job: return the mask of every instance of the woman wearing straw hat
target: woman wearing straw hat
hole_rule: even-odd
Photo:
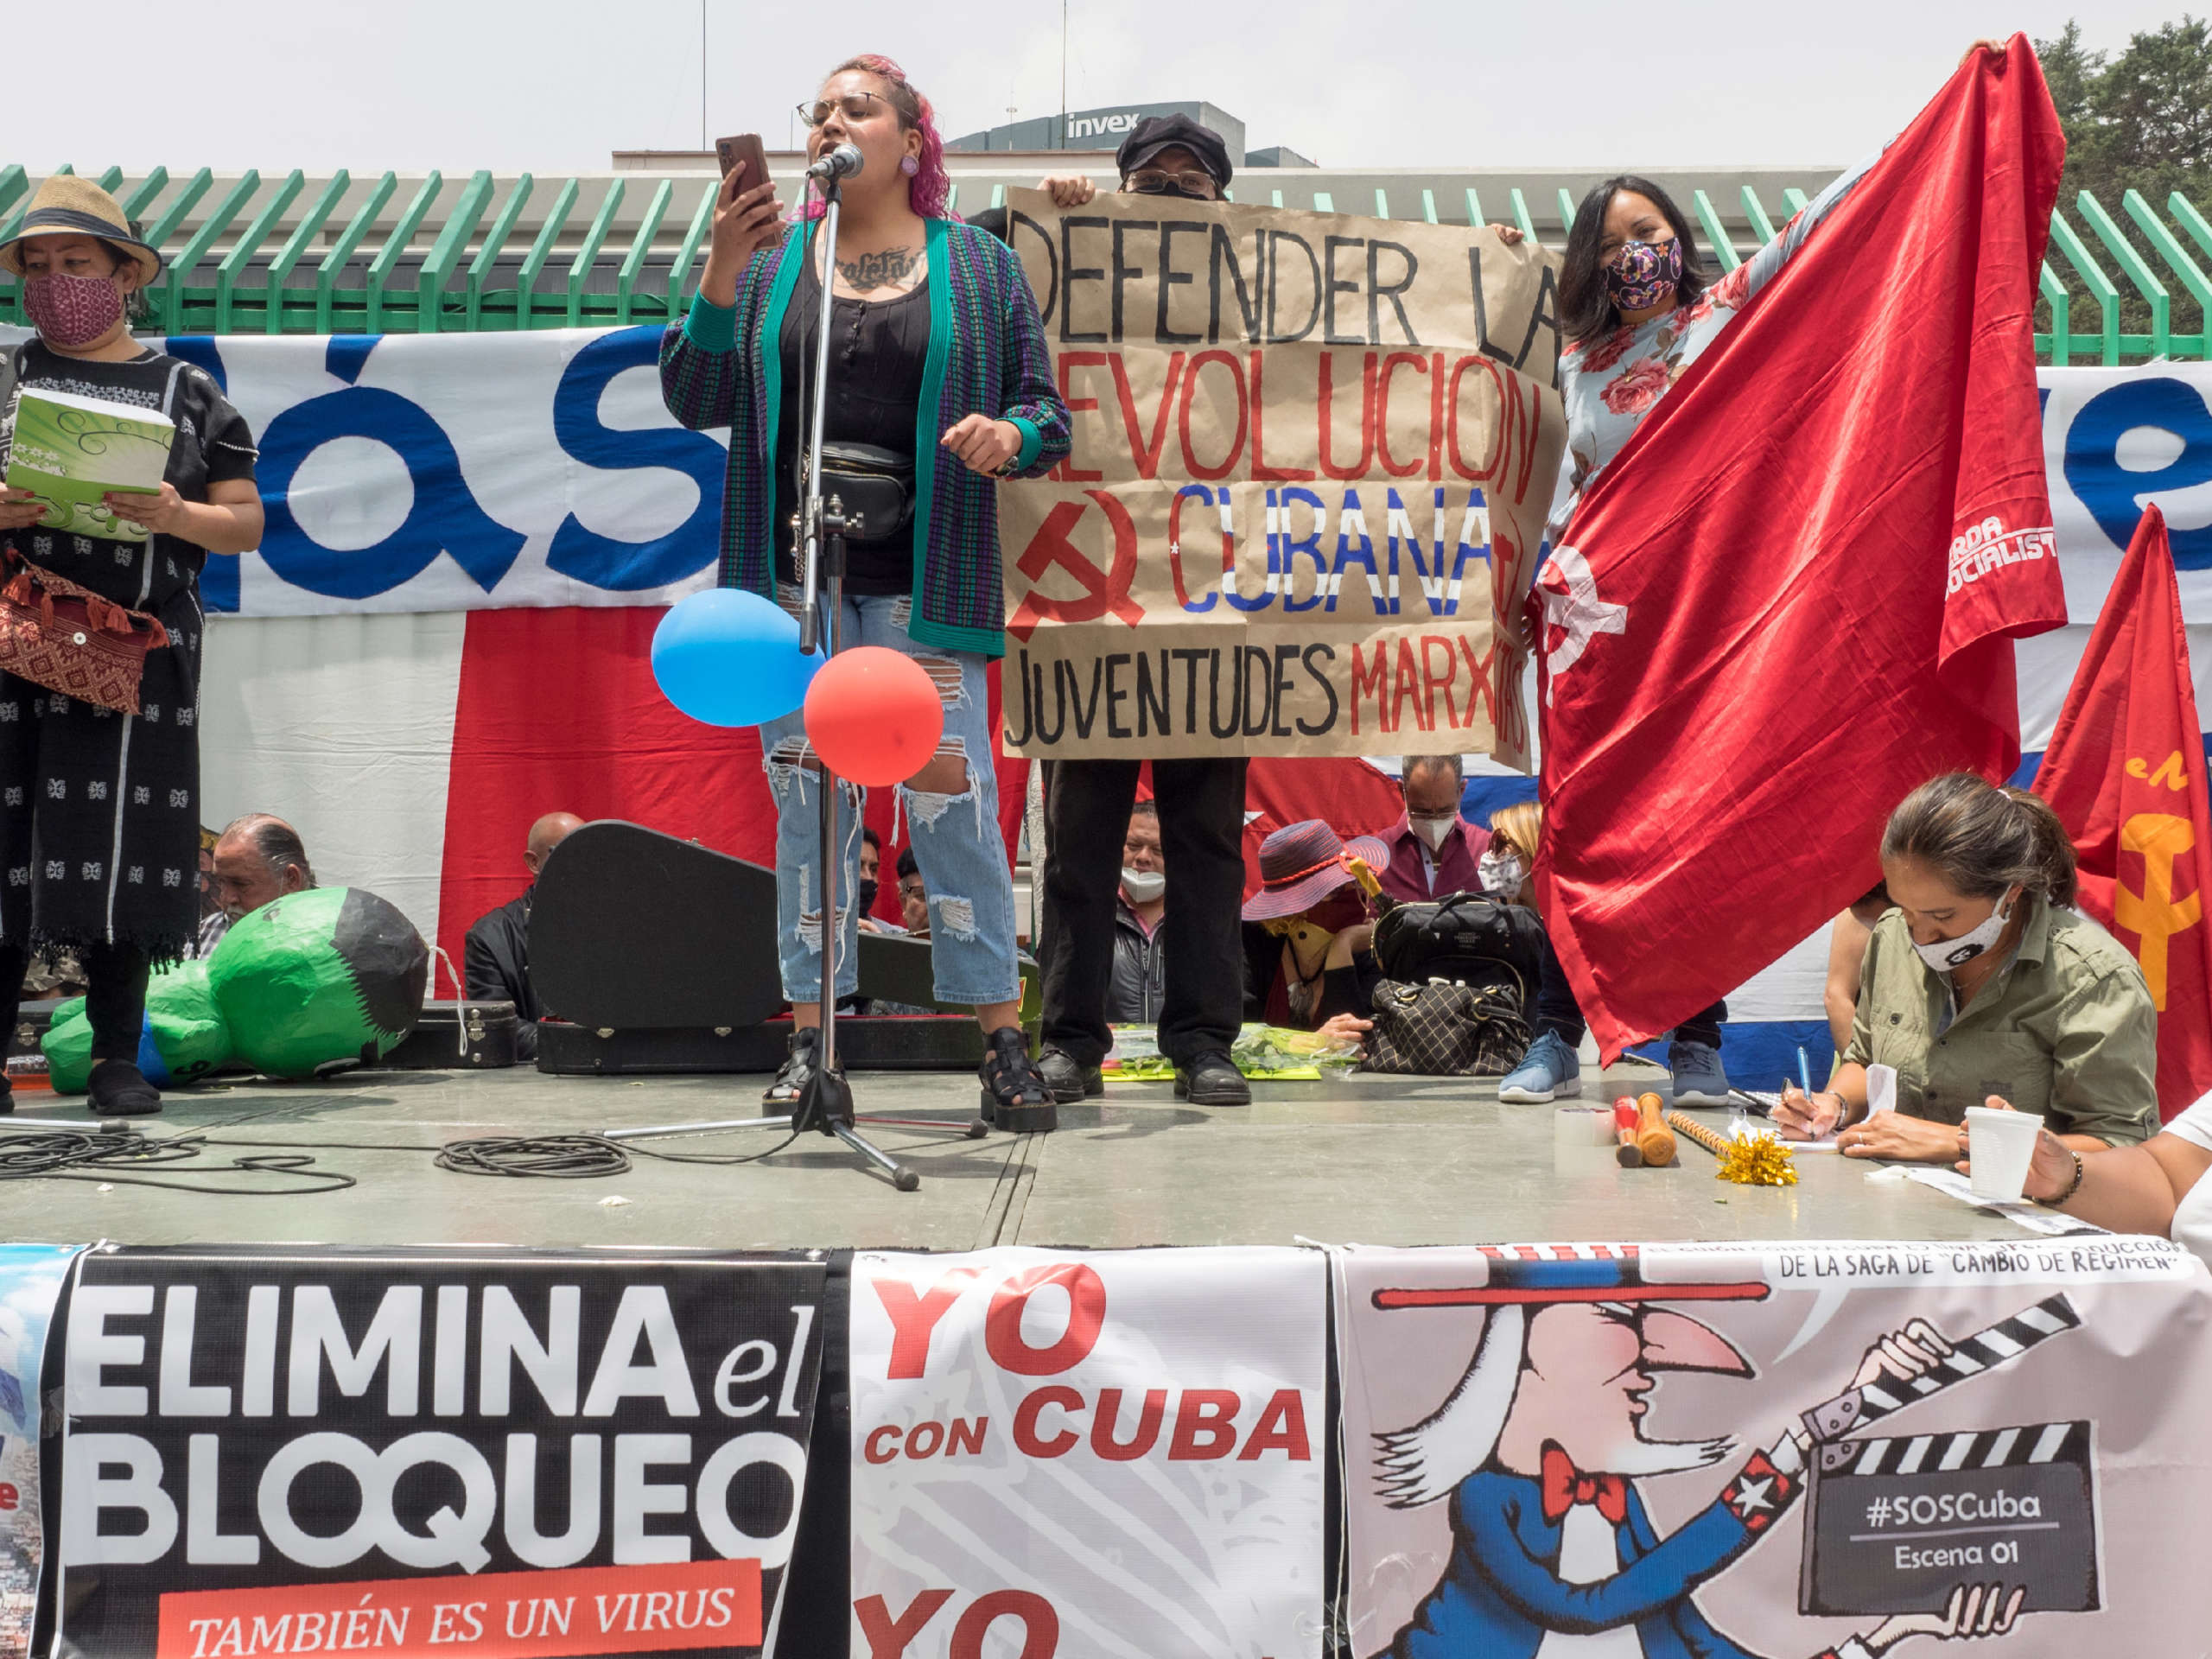
[[[263,523],[251,432],[207,372],[130,337],[129,308],[162,269],[158,252],[138,238],[114,199],[90,181],[60,175],[41,186],[0,263],[22,281],[24,307],[39,334],[13,353],[14,388],[0,416],[0,470],[13,448],[22,396],[44,391],[161,412],[175,428],[158,493],[111,493],[72,522],[26,490],[0,489],[0,1013],[12,1029],[26,961],[35,944],[79,946],[88,971],[87,1014],[94,1033],[91,1104],[105,1116],[158,1112],[162,1097],[137,1066],[149,969],[186,956],[195,938],[200,799],[196,717],[203,616],[196,582],[208,553],[238,554],[257,546]],[[72,656],[104,629],[149,643],[136,688],[118,690],[111,659]],[[87,616],[85,629],[29,631],[48,602]]]
[[[1354,1041],[1371,1027],[1366,1017],[1381,970],[1371,949],[1375,902],[1381,893],[1378,875],[1391,861],[1388,847],[1376,837],[1358,836],[1347,844],[1324,822],[1309,819],[1270,833],[1260,849],[1262,889],[1243,906],[1247,930],[1248,982],[1260,1013],[1268,1022],[1317,1029],[1342,1042]]]

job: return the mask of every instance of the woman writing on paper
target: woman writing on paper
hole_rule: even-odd
[[[830,328],[832,380],[825,409],[824,492],[867,506],[865,534],[849,543],[838,645],[885,646],[918,659],[945,705],[939,751],[899,791],[928,904],[938,998],[975,1007],[986,1036],[984,1115],[1010,1131],[1052,1129],[1052,1095],[1028,1055],[1020,1024],[1013,891],[999,825],[985,670],[1005,649],[996,480],[1042,475],[1069,451],[1070,427],[1029,284],[1005,245],[950,216],[941,142],[928,103],[888,59],[866,55],[841,64],[803,108],[810,162],[850,144],[863,163],[845,182],[836,270],[826,271],[811,211],[783,226],[771,184],[733,174],[722,182],[698,296],[683,324],[669,328],[660,355],[664,404],[686,427],[731,430],[722,530],[721,583],[797,603],[790,521],[802,499],[800,435],[820,327]],[[856,984],[857,795],[843,814],[838,916],[825,928],[818,906],[818,784],[800,712],[761,727],[766,772],[778,810],[779,944],[783,988],[795,1007],[791,1052],[766,1098],[797,1100],[818,1055],[823,940],[831,944],[837,995]]]
[[[1972,774],[1949,773],[1920,787],[1895,810],[1885,830],[1880,861],[1891,908],[1873,927],[1866,954],[1853,1034],[1830,1088],[1810,1096],[1786,1088],[1775,1116],[1786,1133],[1815,1139],[1834,1130],[1846,1155],[1906,1160],[1955,1160],[1965,1109],[1994,1094],[2042,1116],[2067,1147],[2088,1154],[2142,1141],[2158,1128],[2155,1080],[2156,1013],[2139,963],[2094,921],[2074,909],[2075,856],[2069,839],[2048,805],[2028,791],[1999,788]],[[1868,1116],[1867,1065],[1887,1065],[1897,1071],[1896,1110]]]
[[[0,469],[7,466],[22,424],[26,466],[32,461],[29,416],[55,410],[54,434],[86,412],[41,393],[121,407],[169,445],[156,489],[107,495],[73,510],[50,505],[23,488],[0,489],[6,597],[0,601],[0,1031],[13,1030],[26,961],[35,945],[78,946],[88,973],[87,1014],[93,1033],[91,1106],[105,1116],[158,1112],[162,1097],[137,1067],[149,969],[186,956],[196,939],[200,804],[196,720],[204,620],[197,581],[208,554],[238,554],[258,545],[263,523],[252,434],[206,372],[133,340],[127,312],[162,264],[111,196],[89,181],[62,175],[45,181],[0,260],[22,280],[24,305],[39,334],[13,354],[14,388],[0,423]],[[143,672],[132,686],[101,646],[126,638],[145,647]],[[39,627],[45,601],[84,606],[85,627]],[[11,1105],[0,1082],[0,1112]]]

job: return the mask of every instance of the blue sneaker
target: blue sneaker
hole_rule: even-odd
[[[1498,1098],[1507,1103],[1546,1103],[1560,1097],[1573,1098],[1581,1096],[1578,1054],[1554,1032],[1546,1031],[1533,1040],[1519,1065],[1500,1083]]]
[[[1729,1103],[1731,1088],[1718,1048],[1703,1043],[1677,1039],[1669,1044],[1667,1064],[1673,1077],[1672,1092],[1675,1105],[1724,1106]]]

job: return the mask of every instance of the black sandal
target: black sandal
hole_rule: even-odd
[[[801,1098],[816,1070],[820,1047],[819,1027],[798,1027],[791,1035],[788,1056],[761,1096],[764,1105],[795,1105]]]
[[[1057,1129],[1057,1109],[1052,1090],[1029,1055],[1027,1040],[1019,1027],[1007,1027],[988,1034],[987,1052],[978,1073],[982,1082],[982,1116],[984,1121],[1011,1134],[1048,1133]]]

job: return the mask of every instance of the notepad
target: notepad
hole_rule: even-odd
[[[33,493],[48,509],[38,525],[60,533],[142,543],[150,535],[147,529],[115,516],[101,498],[111,492],[158,495],[175,434],[175,423],[161,411],[33,386],[21,390],[5,477],[8,486]]]

